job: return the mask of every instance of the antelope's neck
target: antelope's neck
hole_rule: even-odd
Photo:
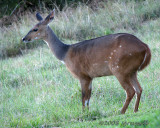
[[[62,60],[64,59],[67,52],[69,48],[69,45],[65,44],[58,39],[58,38],[54,33],[50,27],[48,26],[46,34],[46,38],[44,40],[48,45],[51,50],[56,57],[57,59]]]

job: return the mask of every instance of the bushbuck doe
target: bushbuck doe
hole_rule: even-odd
[[[137,72],[144,69],[150,62],[151,58],[151,54],[150,50],[148,46],[133,35],[126,33],[122,33],[112,34],[104,36],[89,40],[87,40],[74,44],[69,45],[65,44],[59,40],[52,30],[48,25],[54,18],[54,9],[44,20],[39,13],[36,14],[36,18],[40,22],[34,26],[22,40],[25,42],[29,42],[35,40],[41,39],[45,41],[55,56],[65,64],[68,69],[75,77],[79,79],[81,85],[82,93],[82,100],[83,110],[86,105],[89,109],[89,101],[91,96],[92,86],[92,82],[93,78],[98,77],[114,75],[118,80],[126,92],[126,99],[123,107],[120,113],[124,114],[130,102],[135,94],[136,92],[137,97],[135,105],[134,112],[137,112],[141,96],[142,89],[137,79]]]

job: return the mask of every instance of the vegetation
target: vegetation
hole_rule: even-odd
[[[61,10],[65,7],[69,5],[70,7],[71,5],[75,7],[81,2],[82,3],[88,4],[92,3],[96,3],[96,4],[101,1],[105,1],[103,0],[42,0],[44,1],[40,0],[13,0],[15,1],[11,0],[1,0],[0,3],[0,18],[6,15],[10,15],[9,16],[16,14],[14,15],[17,15],[17,13],[22,12],[26,10],[32,10],[32,11],[36,9],[43,11],[44,9],[44,7],[49,8],[57,8]]]
[[[144,42],[148,44],[152,52],[152,57],[151,64],[143,71],[139,73],[138,77],[143,89],[139,112],[133,113],[135,99],[133,99],[125,115],[120,115],[120,109],[122,108],[125,97],[125,93],[115,77],[108,77],[98,78],[93,81],[93,90],[90,105],[90,110],[83,113],[82,111],[81,94],[81,89],[78,82],[67,70],[65,66],[56,59],[46,45],[42,45],[42,41],[33,42],[29,44],[25,44],[21,42],[21,38],[30,30],[33,24],[37,23],[33,14],[29,13],[21,18],[20,22],[11,24],[12,26],[0,28],[0,94],[0,127],[66,127],[149,127],[158,127],[160,124],[160,74],[159,66],[160,62],[159,55],[160,57],[160,35],[159,37],[160,29],[159,30],[160,22],[160,7],[159,0],[143,0],[139,1],[135,0],[130,1],[126,0],[111,1],[104,3],[98,8],[94,10],[85,5],[80,5],[75,9],[68,7],[60,11],[56,12],[55,20],[50,25],[59,38],[66,43],[75,43],[79,41],[118,32],[125,32],[134,34]],[[46,16],[48,12],[47,10],[41,15]],[[10,58],[13,54],[18,56]]]
[[[79,2],[88,2],[85,0],[81,1],[83,0],[53,0],[55,1],[49,0],[42,0],[44,1],[38,0],[13,0],[15,1],[11,0],[1,0],[0,3],[0,8],[1,6],[0,11],[5,13],[1,14],[0,12],[0,16],[3,15],[1,16],[6,15],[11,15],[13,12],[14,11],[17,9],[22,8],[26,10],[28,8],[40,8],[44,6],[45,5],[46,7],[50,7],[54,8],[52,7],[56,6],[60,7],[61,10],[65,5],[65,4],[69,4]]]

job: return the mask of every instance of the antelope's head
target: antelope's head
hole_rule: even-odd
[[[37,12],[36,17],[39,22],[39,23],[34,26],[22,40],[24,41],[22,42],[28,42],[36,40],[43,39],[46,37],[46,33],[48,26],[48,25],[54,18],[54,10],[43,20],[42,16],[38,13]]]

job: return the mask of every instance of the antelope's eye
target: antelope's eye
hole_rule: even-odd
[[[33,29],[34,32],[37,32],[39,30],[37,29]]]

